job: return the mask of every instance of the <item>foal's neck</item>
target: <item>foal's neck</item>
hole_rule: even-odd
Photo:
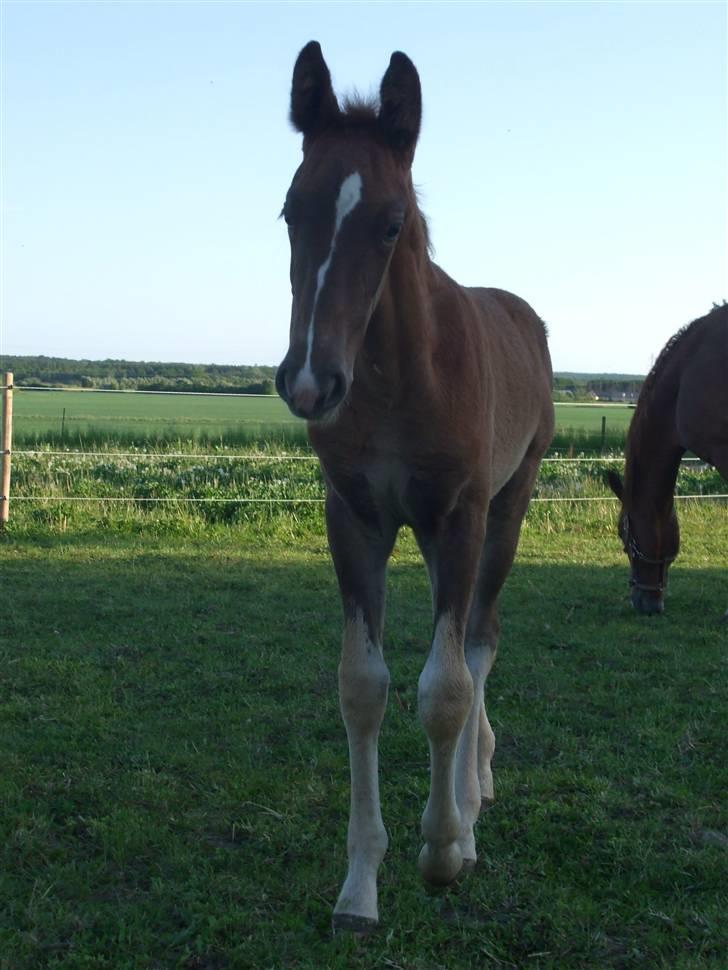
[[[385,277],[377,305],[370,320],[364,346],[364,363],[379,379],[396,388],[411,375],[426,380],[434,337],[434,321],[431,296],[435,280],[436,268],[429,256],[427,233],[423,217],[418,208],[413,188],[410,183],[410,203],[408,215]]]

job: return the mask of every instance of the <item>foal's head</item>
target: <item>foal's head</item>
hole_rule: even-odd
[[[651,513],[637,507],[619,475],[609,470],[607,477],[609,485],[621,503],[618,525],[618,531],[630,563],[631,604],[642,614],[655,614],[664,612],[664,593],[667,583],[667,570],[679,552],[679,525],[673,505],[663,515],[654,508]]]
[[[421,100],[419,77],[413,64],[403,53],[394,53],[381,83],[379,110],[355,105],[342,112],[333,91],[329,72],[318,43],[312,41],[301,50],[293,71],[290,115],[293,125],[303,136],[303,158],[287,193],[282,214],[287,222],[291,251],[292,308],[289,349],[277,372],[276,389],[295,415],[311,420],[334,417],[351,386],[355,361],[384,282],[389,264],[406,221],[419,217],[411,187],[410,169],[420,126]]]

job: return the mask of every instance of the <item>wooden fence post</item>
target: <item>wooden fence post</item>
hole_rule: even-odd
[[[13,372],[5,372],[2,398],[2,440],[1,445],[2,471],[0,483],[0,527],[4,527],[9,518],[10,486],[11,464],[12,434]]]

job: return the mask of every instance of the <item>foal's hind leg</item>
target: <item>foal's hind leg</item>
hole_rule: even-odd
[[[365,932],[376,925],[378,918],[377,891],[377,870],[386,851],[388,841],[380,810],[378,771],[378,737],[387,699],[389,676],[382,654],[382,635],[386,563],[394,541],[394,531],[385,538],[368,533],[335,493],[328,497],[326,510],[329,541],[341,591],[345,620],[339,676],[340,706],[349,742],[351,785],[350,814],[347,843],[348,872],[335,907],[333,921],[335,929]]]
[[[497,598],[512,566],[518,542],[521,524],[527,508],[539,462],[526,459],[512,478],[490,504],[478,578],[469,617],[465,641],[465,657],[474,685],[473,704],[458,747],[456,776],[457,798],[462,820],[460,847],[466,863],[475,864],[476,854],[473,827],[483,804],[494,800],[494,790],[491,761],[495,748],[495,737],[486,714],[484,700],[485,683],[496,656],[499,629]]]

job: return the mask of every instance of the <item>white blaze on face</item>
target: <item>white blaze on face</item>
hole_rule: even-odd
[[[345,178],[341,185],[336,203],[334,228],[328,256],[318,269],[316,290],[313,301],[307,336],[307,352],[304,366],[297,376],[293,389],[294,393],[308,387],[316,389],[316,381],[311,368],[311,359],[313,346],[315,315],[318,302],[335,249],[339,231],[344,220],[353,210],[361,199],[362,181],[359,172],[354,172]]]

